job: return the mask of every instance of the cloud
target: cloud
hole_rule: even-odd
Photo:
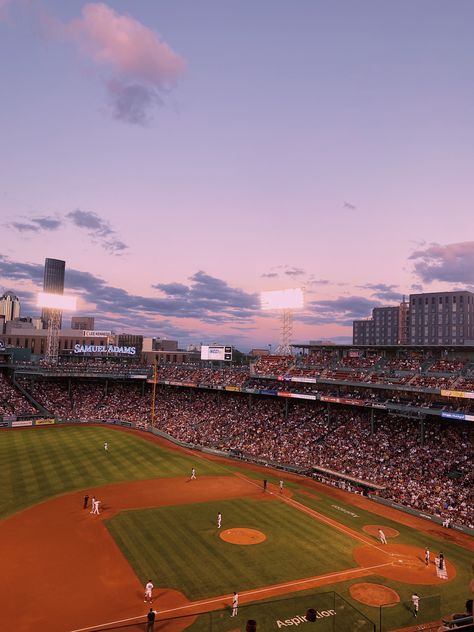
[[[271,272],[261,274],[261,278],[276,278],[280,276],[280,273],[275,270],[281,270],[283,275],[291,277],[301,276],[306,274],[306,271],[304,269],[294,266],[290,266],[286,264],[284,265],[273,266],[271,269]]]
[[[330,299],[315,301],[311,301],[306,304],[306,313],[296,316],[297,319],[308,324],[337,324],[345,326],[351,326],[353,320],[369,317],[373,308],[381,305],[380,301],[375,301],[362,296],[350,296],[348,297],[339,297],[335,299]]]
[[[418,293],[422,292],[423,288],[423,286],[419,284],[412,284],[411,286],[411,290]]]
[[[41,231],[53,231],[58,229],[61,225],[61,220],[49,217],[38,217],[36,218],[26,218],[23,222],[15,221],[4,225],[5,227],[10,228],[22,233],[28,233],[26,232],[37,233]]]
[[[160,297],[147,297],[130,293],[124,289],[109,285],[100,277],[77,269],[66,268],[65,285],[68,292],[75,293],[88,304],[95,306],[90,310],[97,313],[99,322],[115,322],[118,327],[126,325],[137,330],[145,328],[152,329],[163,325],[163,318],[194,319],[200,322],[218,326],[231,324],[237,326],[242,323],[248,325],[259,312],[258,294],[249,294],[238,288],[233,288],[224,281],[200,271],[191,276],[189,285],[177,283],[155,285],[164,295]],[[44,268],[43,264],[37,264],[14,262],[0,254],[0,277],[10,281],[32,281],[39,289],[42,285]],[[32,304],[31,309],[37,310]],[[173,326],[170,320],[169,327]]]
[[[394,290],[399,286],[395,285],[388,285],[383,283],[373,284],[368,284],[356,286],[363,289],[373,290],[371,295],[375,297],[384,301],[400,302],[402,297],[401,292]]]
[[[409,258],[415,262],[414,267],[415,274],[425,283],[431,283],[434,281],[440,281],[448,283],[455,283],[474,284],[474,241],[468,241],[442,245],[434,243],[423,249],[415,251]]]
[[[49,217],[40,217],[38,218],[33,218],[31,221],[35,223],[37,226],[43,230],[53,231],[58,229],[62,224],[61,220]]]
[[[288,267],[284,272],[284,274],[291,277],[300,276],[305,274],[305,272],[303,269],[295,267]]]
[[[75,46],[83,56],[97,66],[109,70],[112,75],[105,81],[112,115],[119,120],[134,124],[145,125],[149,119],[149,112],[153,106],[163,104],[163,97],[174,87],[185,71],[186,63],[157,33],[129,15],[120,14],[104,3],[87,3],[82,9],[81,17],[74,19],[67,24],[52,18],[47,19],[49,32],[54,34]]]
[[[310,276],[307,282],[307,285],[327,285],[331,282],[329,280],[325,279],[317,279],[312,276]]]
[[[77,227],[85,231],[91,237],[98,240],[104,249],[115,255],[122,255],[129,247],[122,241],[115,237],[116,233],[112,228],[109,222],[103,219],[94,212],[84,211],[79,208],[66,214],[66,217]]]
[[[113,117],[122,121],[143,126],[147,126],[150,122],[149,111],[154,104],[163,105],[163,101],[156,91],[145,85],[137,84],[132,84],[128,85],[116,78],[107,82],[107,86],[108,100]]]
[[[21,222],[11,222],[13,223],[6,225],[22,233],[27,232],[38,232],[40,231],[40,227],[32,224],[29,224]]]

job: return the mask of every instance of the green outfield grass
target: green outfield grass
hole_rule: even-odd
[[[255,588],[343,570],[356,566],[351,556],[354,540],[277,500],[261,502],[251,499],[200,503],[122,512],[105,523],[142,582],[150,578],[158,585],[171,587],[181,591],[191,600]],[[216,526],[216,516],[219,510],[223,516],[222,529],[245,527],[260,530],[268,538],[258,545],[242,546],[222,541]]]
[[[65,427],[7,431],[0,432],[0,519],[35,504],[61,494],[114,482],[161,477],[187,476],[196,461],[192,456],[166,449],[153,442],[147,441],[138,434],[122,432],[107,427],[85,426],[65,426]],[[199,460],[199,475],[225,475],[230,471],[218,463],[206,460]],[[104,454],[104,441],[109,443],[109,453]]]

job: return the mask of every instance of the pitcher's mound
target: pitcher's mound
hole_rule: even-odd
[[[393,528],[387,526],[379,525],[366,525],[361,529],[368,534],[374,536],[378,538],[379,537],[378,530],[382,529],[386,537],[389,538],[395,537],[399,535],[399,531]]]
[[[358,583],[351,586],[349,590],[352,597],[356,600],[366,605],[378,607],[385,605],[398,603],[400,600],[398,593],[390,588],[382,585],[370,583]]]
[[[266,540],[266,535],[263,533],[257,530],[246,528],[235,528],[229,529],[220,532],[220,537],[225,541],[233,544],[246,545],[252,545],[260,543]]]

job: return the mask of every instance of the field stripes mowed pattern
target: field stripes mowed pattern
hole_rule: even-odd
[[[0,433],[0,462],[2,466],[0,492],[0,519],[39,502],[68,492],[116,482],[164,477],[187,476],[196,462],[191,456],[172,450],[167,450],[139,435],[115,430],[107,427],[83,426],[68,426],[58,428],[6,431]],[[224,475],[230,473],[227,469],[211,461],[199,460],[199,473],[205,475]],[[109,452],[105,454],[104,441],[109,443]]]
[[[356,567],[351,554],[354,543],[352,539],[305,514],[277,500],[262,502],[248,498],[215,502],[208,502],[123,512],[106,521],[107,526],[142,583],[151,578],[156,586],[164,586],[182,591],[191,601],[239,590],[244,590]],[[219,510],[223,516],[222,530],[242,527],[260,530],[268,538],[258,545],[236,545],[221,540],[215,518]]]

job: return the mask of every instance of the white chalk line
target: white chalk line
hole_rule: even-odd
[[[360,573],[366,574],[370,571],[391,565],[391,563],[385,563],[367,567],[359,567],[327,574],[293,581],[245,591],[239,593],[241,597],[253,596],[262,593],[275,591],[281,589],[327,579],[331,579],[341,575],[345,576]],[[203,606],[218,602],[221,603],[228,599],[229,605],[233,596],[229,594],[209,599],[196,601],[185,605],[163,610],[159,610],[158,615],[175,613],[189,609]],[[103,627],[116,625],[131,622],[139,619],[143,619],[146,615],[143,614],[132,617],[87,627],[72,630],[68,632],[85,632]],[[202,612],[195,615],[205,614]]]
[[[393,556],[394,554],[389,553],[369,539],[354,532],[344,525],[326,516],[299,502],[287,497],[282,494],[270,491],[264,492],[270,494],[303,512],[340,531],[351,538],[358,540],[364,544],[373,548],[387,555]],[[237,472],[236,476],[259,488],[261,488],[260,484],[258,484]]]

